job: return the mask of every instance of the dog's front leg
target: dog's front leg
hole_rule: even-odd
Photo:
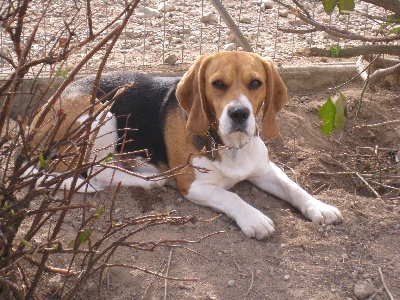
[[[260,174],[249,180],[252,183],[263,190],[280,198],[290,203],[301,211],[303,215],[312,221],[321,224],[330,224],[342,222],[342,216],[340,212],[337,208],[317,200],[294,182],[279,168],[273,162],[268,162],[263,168]]]
[[[236,194],[216,186],[207,184],[192,184],[187,195],[184,196],[189,200],[199,205],[206,206],[223,213],[233,219],[245,234],[247,237],[254,237],[257,239],[263,239],[270,235],[274,232],[274,226],[272,220],[258,210],[248,204]]]

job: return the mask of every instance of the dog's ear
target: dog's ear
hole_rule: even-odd
[[[176,94],[177,99],[183,109],[184,109],[188,116],[187,124],[186,126],[189,131],[197,135],[202,135],[206,133],[211,124],[209,117],[206,99],[205,96],[205,72],[206,66],[209,60],[209,56],[200,56],[187,72],[184,75],[177,87]]]
[[[274,66],[272,61],[268,59],[264,59],[263,61],[266,74],[266,96],[264,102],[264,110],[262,124],[262,130],[264,138],[272,138],[276,137],[279,133],[279,129],[276,118],[276,114],[282,109],[288,98],[287,89],[283,81]]]

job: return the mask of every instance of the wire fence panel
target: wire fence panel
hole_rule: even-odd
[[[154,0],[145,0],[141,2],[117,43],[107,63],[107,70],[116,70],[137,68],[143,66],[155,67],[165,65],[175,65],[192,63],[198,55],[221,51],[242,50],[232,31],[225,23],[210,0],[182,0],[176,1]],[[278,62],[287,64],[294,63],[300,59],[308,59],[305,55],[307,48],[314,47],[328,48],[338,43],[342,48],[347,46],[360,45],[364,42],[339,39],[323,32],[310,32],[301,34],[289,33],[294,29],[311,29],[303,21],[297,18],[295,14],[283,6],[268,0],[222,0],[222,4],[254,51],[263,56],[273,57]],[[125,0],[77,0],[51,1],[33,0],[30,5],[27,21],[32,25],[24,28],[23,38],[28,39],[36,24],[40,21],[30,58],[40,58],[51,52],[56,52],[68,35],[73,35],[72,42],[77,45],[90,34],[90,27],[95,34],[98,29],[114,20],[124,8]],[[324,12],[321,1],[315,0],[299,1],[315,20],[327,26],[333,26],[368,36],[379,35],[380,24],[366,16],[370,15],[387,16],[387,12],[366,3],[356,2],[356,13],[348,15],[339,15],[336,10],[330,17]],[[50,67],[45,64],[32,69],[32,76],[45,72],[49,74],[62,70],[68,73],[68,69],[75,65],[90,49],[90,44],[81,49],[77,47],[76,51],[64,64]],[[12,42],[7,34],[1,30],[0,35],[1,54],[5,57],[12,52]],[[101,51],[94,56],[84,68],[86,72],[95,72],[103,58]],[[4,79],[14,68],[7,60],[0,58],[0,79]],[[105,36],[118,22],[99,35],[99,39]],[[294,6],[291,0],[283,2]]]

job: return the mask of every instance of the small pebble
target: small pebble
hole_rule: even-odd
[[[127,219],[132,218],[136,216],[134,212],[129,212],[129,213],[125,215],[126,220]]]
[[[285,275],[284,277],[284,281],[285,279],[286,281],[290,279],[290,276],[289,275]]]
[[[373,284],[370,281],[364,280],[356,283],[354,289],[354,293],[356,298],[361,300],[367,297],[373,293],[375,292],[375,288]]]
[[[231,279],[232,280],[229,280],[227,284],[228,284],[229,287],[233,287],[235,284],[235,280]]]

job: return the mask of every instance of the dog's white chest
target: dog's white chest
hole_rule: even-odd
[[[199,180],[225,188],[230,188],[239,182],[250,178],[256,176],[260,158],[263,160],[268,160],[268,153],[264,144],[259,138],[255,138],[250,143],[241,149],[237,149],[233,150],[229,149],[218,150],[221,157],[221,160],[210,160],[204,157],[198,157],[193,159],[193,165],[205,168],[210,171],[204,173],[200,172],[196,172],[196,180]]]

